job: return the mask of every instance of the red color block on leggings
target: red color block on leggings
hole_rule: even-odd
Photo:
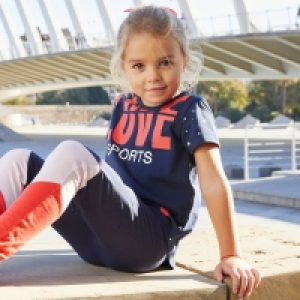
[[[51,224],[60,217],[62,210],[61,188],[60,184],[49,182],[35,182],[30,184],[16,200],[11,207],[0,216],[0,260],[4,260],[14,253],[28,241],[35,236],[42,230]]]
[[[5,212],[6,208],[6,203],[3,196],[2,192],[0,190],[0,215]]]

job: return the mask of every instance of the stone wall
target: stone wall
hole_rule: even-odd
[[[112,110],[112,105],[25,105],[20,105],[16,106],[6,106],[18,113],[28,114],[33,115],[37,115],[39,119],[40,123],[46,124],[53,123],[78,123],[89,122],[94,120],[103,114],[110,114]]]

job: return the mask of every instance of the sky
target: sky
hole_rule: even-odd
[[[225,34],[231,31],[238,31],[238,23],[236,17],[232,0],[189,0],[197,24],[203,33],[208,36]],[[259,28],[266,29],[269,23],[275,28],[281,29],[287,26],[290,22],[295,23],[297,9],[300,5],[300,0],[246,0],[249,12],[251,12],[252,21]],[[79,4],[85,25],[88,29],[89,35],[96,36],[105,37],[105,32],[95,0],[74,0]],[[47,0],[54,10],[57,22],[61,28],[69,28],[74,36],[75,34],[64,0]],[[109,4],[113,12],[114,21],[117,27],[126,16],[124,9],[133,7],[133,0],[109,0]],[[30,10],[31,18],[37,27],[40,27],[43,33],[49,33],[38,3],[39,0],[26,0],[26,4]],[[24,27],[15,4],[15,0],[1,0],[6,4],[9,11],[14,20],[14,24],[19,35],[24,35]],[[176,10],[179,16],[181,15],[177,0],[154,0],[150,1],[144,0],[144,4],[153,4],[170,7]],[[0,17],[0,51],[8,47],[8,41]]]

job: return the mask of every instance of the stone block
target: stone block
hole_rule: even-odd
[[[239,227],[239,233],[244,260],[260,271],[262,276],[261,284],[252,294],[247,300],[300,300],[300,268],[299,270],[300,260],[299,250],[300,244],[300,237],[297,231],[289,231],[266,227],[254,224],[252,225],[244,225]],[[177,261],[180,266],[206,276],[210,277],[219,260],[219,256],[217,240],[213,228],[205,228],[203,229],[197,229],[184,239],[180,244]],[[234,300],[241,299],[230,293],[227,300]],[[224,282],[231,287],[231,282],[228,277]]]
[[[272,172],[277,171],[281,171],[282,169],[281,167],[269,164],[267,165],[261,166],[259,169],[259,177],[267,177],[272,176]]]
[[[244,179],[244,169],[238,165],[232,164],[231,164],[224,167],[225,175],[226,173],[227,178],[232,179]]]
[[[300,199],[294,199],[294,202],[295,208],[300,209]]]

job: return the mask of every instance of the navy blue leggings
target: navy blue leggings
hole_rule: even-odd
[[[83,260],[94,265],[104,266],[123,271],[132,272],[144,272],[153,270],[162,265],[172,266],[172,258],[177,246],[178,239],[182,237],[172,217],[164,215],[159,207],[147,205],[135,195],[133,191],[123,184],[118,175],[94,153],[88,150],[101,166],[99,173],[87,182],[85,186],[78,191],[60,218],[52,224],[53,228],[67,241]],[[44,160],[31,151],[27,171],[27,185],[31,182],[43,166]]]

